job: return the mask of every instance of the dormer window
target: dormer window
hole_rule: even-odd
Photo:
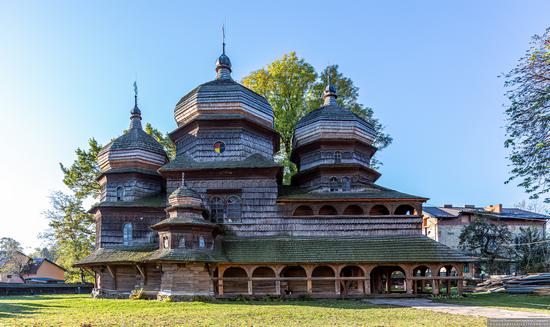
[[[127,246],[132,245],[133,231],[133,227],[131,223],[125,223],[123,227],[123,245]]]
[[[340,151],[336,151],[334,154],[334,163],[341,163],[342,155]]]
[[[329,181],[329,186],[330,192],[337,192],[339,189],[338,185],[339,183],[338,178],[334,177],[331,177]]]
[[[200,236],[199,239],[199,248],[205,248],[205,240],[203,236]]]
[[[124,199],[124,188],[122,186],[118,186],[116,189],[117,199],[117,201],[123,201]]]

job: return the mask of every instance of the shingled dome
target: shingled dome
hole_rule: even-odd
[[[215,80],[200,85],[181,98],[174,110],[174,115],[178,126],[182,126],[197,118],[214,119],[243,118],[257,123],[266,127],[273,128],[273,111],[269,103],[265,98],[235,81],[231,77],[231,63],[228,56],[224,53],[218,59],[216,63],[216,68],[217,76]]]
[[[126,133],[107,144],[98,154],[98,162],[102,171],[118,168],[139,168],[148,169],[156,171],[161,166],[168,162],[168,157],[161,144],[143,130],[141,124],[141,112],[136,104],[131,111],[131,120],[129,129]]]

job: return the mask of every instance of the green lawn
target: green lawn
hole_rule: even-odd
[[[374,306],[360,301],[344,300],[321,300],[278,302],[234,302],[226,301],[214,303],[189,302],[171,303],[141,300],[117,300],[93,299],[86,295],[44,295],[38,296],[0,297],[0,326],[80,326],[85,323],[96,326],[220,326],[377,326],[485,326],[485,318],[450,315],[415,309]]]
[[[441,299],[435,300],[440,302],[470,305],[493,307],[497,307],[510,310],[523,311],[540,312],[550,314],[550,296],[524,295],[514,295],[503,293],[477,293],[475,294],[467,294],[466,297],[455,299]]]

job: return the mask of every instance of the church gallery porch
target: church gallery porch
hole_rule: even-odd
[[[214,288],[217,297],[233,297],[237,295],[256,296],[272,295],[293,297],[308,296],[321,298],[340,297],[353,298],[373,295],[392,296],[406,296],[426,294],[462,294],[463,286],[463,263],[458,264],[317,264],[291,264],[287,265],[277,264],[271,265],[267,264],[255,265],[220,264],[212,273]]]

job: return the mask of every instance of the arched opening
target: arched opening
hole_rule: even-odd
[[[343,177],[342,180],[342,191],[347,192],[349,192],[351,189],[351,181],[349,177]]]
[[[225,212],[224,207],[224,199],[218,196],[214,196],[209,199],[210,214],[212,222],[219,223],[223,223],[224,221],[224,216]]]
[[[329,180],[329,188],[330,192],[337,192],[339,189],[339,181],[337,177],[331,177]]]
[[[326,206],[321,207],[319,211],[319,215],[323,216],[324,215],[328,216],[329,215],[337,215],[337,211],[334,207],[329,205],[324,205]]]
[[[406,286],[405,279],[406,275],[404,270],[398,266],[378,266],[372,270],[371,275],[371,289],[373,294],[406,293]]]
[[[413,269],[413,278],[415,278],[413,281],[413,289],[415,294],[431,294],[433,287],[432,272],[430,268],[426,266],[422,265],[417,267]]]
[[[449,295],[454,294],[458,294],[458,280],[452,278],[454,277],[458,277],[458,271],[455,266],[449,265],[445,265],[439,269],[438,274],[439,277],[443,277],[439,281],[439,293]]]
[[[132,223],[125,223],[123,226],[123,245],[127,246],[132,245],[133,237],[133,228]]]
[[[117,201],[124,201],[124,188],[122,186],[118,186],[116,189],[117,199]]]
[[[394,214],[397,215],[413,215],[415,212],[415,208],[409,205],[399,205],[395,210]]]
[[[233,223],[240,222],[241,218],[241,199],[237,196],[232,195],[234,196],[229,196],[227,199],[227,215],[226,222]]]
[[[363,270],[358,266],[345,266],[340,272],[340,277],[342,278],[341,287],[341,293],[345,295],[364,294],[364,277],[365,275]]]
[[[390,213],[387,207],[383,205],[376,205],[372,207],[369,212],[369,215],[389,215]]]
[[[178,246],[178,248],[186,248],[186,241],[184,236],[182,236],[179,241]]]
[[[243,268],[237,267],[230,267],[224,271],[223,276],[223,288],[224,294],[248,294],[248,276],[246,272]]]
[[[313,216],[314,214],[312,208],[308,206],[303,205],[296,208],[293,213],[293,216]]]
[[[199,239],[199,248],[204,248],[206,247],[205,240],[203,236],[200,236]]]
[[[347,207],[346,207],[343,213],[343,215],[363,215],[364,213],[363,209],[360,207],[356,205],[351,205]]]
[[[287,295],[307,294],[307,282],[306,278],[307,276],[306,272],[303,267],[299,266],[287,266],[282,270],[281,275],[282,280],[281,283],[281,292]]]
[[[164,249],[169,249],[170,247],[170,242],[168,236],[163,236],[162,239],[162,244]]]
[[[317,266],[312,272],[312,293],[328,293],[335,294],[335,272],[331,267],[327,266]]]
[[[274,270],[269,267],[259,267],[254,270],[252,275],[253,281],[252,280],[253,288],[253,294],[274,294],[276,291],[276,281],[274,280],[276,276]],[[262,280],[254,280],[254,278],[262,278]],[[272,280],[264,280],[267,278]]]

